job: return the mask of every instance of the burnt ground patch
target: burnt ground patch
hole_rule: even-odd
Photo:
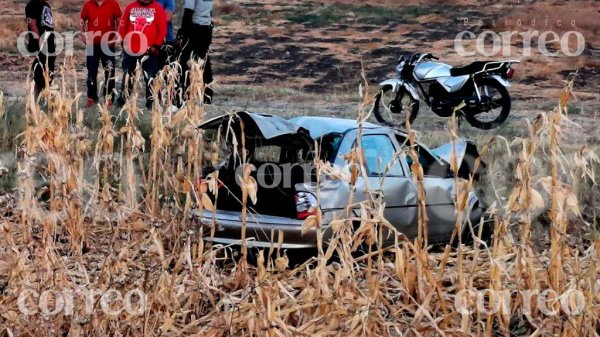
[[[571,76],[575,76],[574,80],[574,85],[577,87],[588,87],[595,88],[600,91],[600,68],[584,68],[580,69],[576,69],[566,70],[559,73],[566,78]],[[577,73],[576,77],[574,74]]]
[[[453,39],[457,33],[465,29],[461,15],[467,16],[472,20],[489,17],[490,13],[478,8],[436,4],[383,6],[379,5],[338,3],[332,4],[312,1],[292,2],[291,3],[272,5],[265,10],[257,3],[239,4],[239,11],[249,14],[243,19],[243,31],[237,29],[220,32],[217,28],[212,49],[215,74],[231,78],[232,84],[266,83],[270,80],[295,82],[307,91],[319,91],[325,89],[340,89],[354,86],[361,80],[361,70],[363,65],[368,81],[375,83],[392,73],[398,56],[418,52],[431,51],[433,42]]]
[[[389,2],[385,5],[343,0],[327,1],[305,0],[291,0],[286,2],[266,0],[261,2],[247,1],[224,5],[216,11],[217,20],[211,54],[215,75],[223,84],[239,84],[266,83],[270,80],[285,81],[309,91],[353,87],[360,79],[363,65],[368,81],[375,83],[384,79],[393,72],[398,56],[420,52],[431,52],[444,58],[453,52],[451,42],[458,33],[467,29],[477,34],[486,29],[490,29],[489,22],[506,16],[509,5],[497,4],[490,6],[486,2],[468,4],[435,4],[423,1],[420,5]],[[576,85],[598,85],[598,72],[593,69],[582,69]],[[1,69],[14,78],[13,58],[10,52],[0,52]],[[544,81],[543,73],[538,77],[519,78],[524,84],[537,85]],[[30,59],[15,61],[25,77]],[[585,52],[594,53],[589,58],[598,57],[597,49],[587,48]],[[74,13],[72,9],[56,8],[62,14]],[[448,63],[470,62],[470,60],[453,58]],[[78,69],[83,71],[86,64],[78,62]]]

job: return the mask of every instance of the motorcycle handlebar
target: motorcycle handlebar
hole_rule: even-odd
[[[422,58],[423,59],[429,58],[430,59],[439,60],[439,58],[429,53],[425,54],[424,54]]]
[[[423,60],[424,59],[430,59],[439,60],[439,58],[434,56],[433,55],[428,53],[423,53],[425,54],[417,54],[413,55],[411,59],[411,63],[419,62]]]
[[[398,63],[399,62],[404,61],[408,61],[409,64],[414,64],[414,63],[422,61],[424,59],[428,59],[439,60],[439,58],[428,53],[416,53],[418,54],[414,54],[408,59],[404,56],[399,57]]]

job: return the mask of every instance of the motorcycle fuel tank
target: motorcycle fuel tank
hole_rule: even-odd
[[[450,70],[452,67],[446,64],[438,62],[421,62],[416,65],[414,71],[414,75],[417,80],[424,80],[433,79],[441,77],[450,77]]]
[[[450,77],[443,77],[437,78],[437,82],[441,84],[446,90],[447,91],[451,93],[459,90],[462,88],[469,78],[469,75],[462,75],[464,76]]]

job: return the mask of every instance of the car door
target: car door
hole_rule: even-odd
[[[430,152],[426,147],[419,144],[415,144],[415,150],[419,156],[419,160],[424,172],[423,186],[425,190],[428,221],[428,233],[430,238],[444,241],[448,239],[454,229],[456,218],[454,192],[455,179],[450,173],[448,164]],[[397,137],[397,142],[402,143],[402,139]],[[407,158],[410,166],[412,160]]]
[[[388,134],[364,134],[361,139],[361,144],[364,154],[367,179],[359,178],[356,183],[356,195],[357,201],[366,199],[367,190],[380,195],[385,203],[384,216],[396,229],[409,237],[414,237],[418,233],[415,224],[417,215],[416,204],[416,190],[403,157],[398,155],[398,149]],[[384,231],[384,237],[388,243],[394,240],[394,236]]]

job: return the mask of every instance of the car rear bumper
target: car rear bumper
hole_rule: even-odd
[[[316,232],[313,228],[303,235],[301,233],[303,221],[296,219],[264,215],[248,214],[246,218],[246,231],[247,247],[253,247],[266,248],[278,246],[280,231],[283,235],[282,249],[302,249],[315,248],[317,245]],[[206,210],[202,212],[198,211],[193,212],[194,221],[204,227],[205,240],[220,244],[231,245],[241,245],[242,241],[241,237],[242,231],[242,217],[240,212],[226,211],[218,211],[215,213]],[[213,238],[210,237],[210,231],[214,223],[215,229],[215,233]]]

